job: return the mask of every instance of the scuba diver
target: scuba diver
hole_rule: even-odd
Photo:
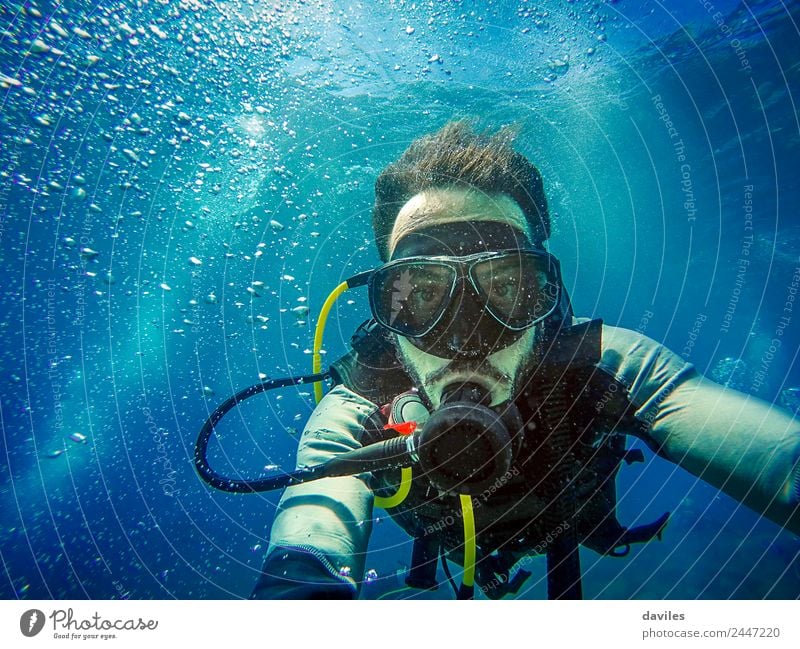
[[[354,335],[349,353],[322,373],[317,354],[314,375],[255,386],[231,398],[206,422],[197,445],[196,466],[205,480],[217,488],[242,493],[285,487],[271,531],[270,544],[252,598],[357,598],[363,582],[374,507],[383,507],[414,540],[405,584],[412,588],[436,589],[439,561],[460,600],[473,598],[476,587],[493,599],[516,593],[530,573],[516,566],[525,556],[545,555],[549,599],[581,599],[580,544],[603,555],[624,556],[633,544],[661,538],[669,513],[642,527],[627,528],[617,520],[615,479],[621,465],[643,461],[643,452],[626,448],[627,434],[643,441],[651,450],[796,534],[800,534],[800,426],[786,410],[707,380],[688,362],[640,333],[574,316],[557,260],[545,247],[551,228],[540,171],[514,148],[507,133],[479,133],[462,120],[417,140],[377,178],[372,222],[382,266],[349,278],[323,306],[323,321],[337,295],[348,288],[366,288],[372,317]],[[217,475],[208,464],[205,450],[215,425],[228,409],[257,391],[312,381],[320,397],[324,378],[334,384],[311,415],[300,440],[295,471],[260,480],[234,480]],[[462,565],[460,586],[453,579],[447,561]]]

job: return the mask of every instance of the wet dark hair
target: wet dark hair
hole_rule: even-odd
[[[414,140],[398,160],[387,166],[378,177],[375,184],[375,201],[372,218],[374,234],[380,256],[385,262],[389,257],[387,245],[398,212],[407,201],[417,194],[428,189],[447,187],[465,187],[492,194],[506,194],[519,204],[531,228],[534,245],[540,246],[550,235],[550,220],[541,176],[537,168],[521,154],[512,148],[513,134],[507,129],[493,134],[475,131],[468,120],[451,121],[438,131]]]

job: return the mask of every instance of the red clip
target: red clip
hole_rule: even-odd
[[[387,424],[384,426],[384,430],[394,430],[401,435],[409,435],[413,433],[417,428],[417,423],[413,421],[403,422],[391,424]]]

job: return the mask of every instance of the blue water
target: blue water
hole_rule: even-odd
[[[797,7],[763,2],[546,2],[370,3],[186,0],[182,2],[3,2],[0,12],[0,153],[1,356],[0,447],[0,596],[7,598],[247,598],[259,572],[279,494],[233,496],[210,491],[196,478],[191,460],[196,432],[211,409],[233,392],[260,379],[309,371],[314,319],[325,296],[343,278],[377,264],[369,223],[374,177],[414,139],[456,117],[476,117],[481,127],[518,126],[517,146],[541,168],[555,223],[551,249],[560,257],[576,311],[658,338],[709,375],[770,401],[797,408],[799,313],[783,311],[800,258],[797,110],[800,42]],[[635,548],[626,560],[583,554],[587,598],[796,598],[800,593],[800,540],[646,451],[648,463],[621,471],[619,516],[625,524],[649,522],[665,511],[675,512],[663,541]],[[307,389],[291,389],[250,400],[226,419],[212,459],[221,470],[256,476],[268,466],[293,467],[297,436],[314,404]],[[379,575],[362,596],[375,597],[398,585],[412,546],[384,512],[378,509],[367,566]],[[327,359],[342,354],[355,326],[369,315],[363,293],[343,296],[326,332]],[[524,597],[544,597],[543,562],[536,558]],[[423,597],[450,597],[444,587]]]

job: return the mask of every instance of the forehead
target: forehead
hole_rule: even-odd
[[[400,209],[391,234],[389,247],[392,259],[413,254],[469,254],[473,252],[503,248],[526,247],[530,244],[525,234],[528,230],[528,223],[519,205],[510,197],[502,193],[490,194],[473,189],[459,187],[430,188],[414,196]],[[409,252],[412,246],[416,252]]]
[[[488,250],[529,247],[530,242],[524,232],[527,223],[521,208],[511,197],[504,194],[490,194],[460,187],[448,187],[427,190],[416,195],[399,210],[393,233],[396,239],[391,259],[419,255],[465,255]]]
[[[402,238],[396,246],[392,259],[424,255],[429,256],[440,255],[461,256],[488,251],[531,247],[529,240],[520,230],[510,224],[493,221],[477,221],[471,222],[456,221],[449,223],[442,223],[415,230]]]

